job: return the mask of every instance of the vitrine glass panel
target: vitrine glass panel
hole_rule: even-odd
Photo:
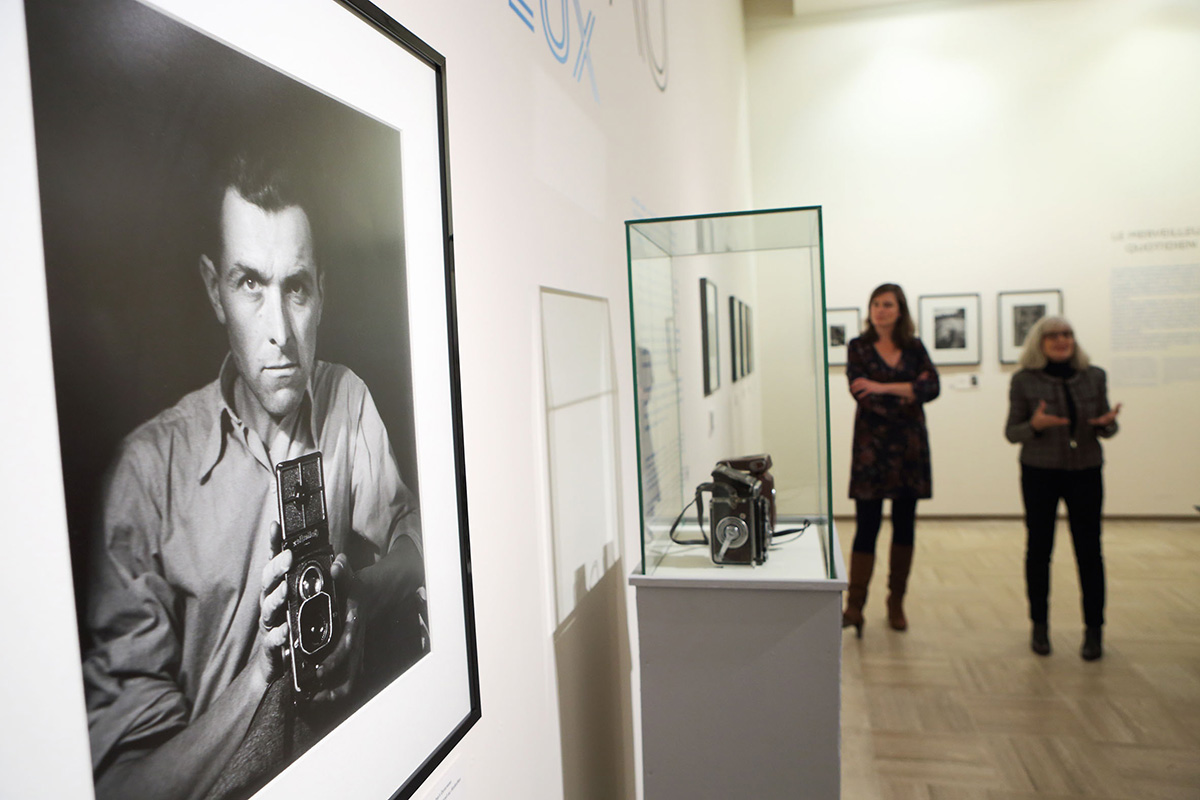
[[[820,207],[797,208],[626,222],[641,493],[642,573],[725,568],[730,550],[719,553],[725,534],[714,527],[711,511],[728,516],[729,504],[712,501],[730,490],[713,473],[720,461],[758,454],[771,455],[776,511],[766,559],[783,546],[811,551],[808,559],[789,555],[789,563],[810,563],[811,578],[833,578],[826,349],[824,339],[824,289]],[[714,369],[709,348],[715,339],[730,362],[720,366],[731,380],[705,382],[705,371]],[[745,510],[739,491],[733,491],[735,511]],[[703,493],[697,505],[697,487],[722,484]],[[714,286],[720,313],[712,314]]]

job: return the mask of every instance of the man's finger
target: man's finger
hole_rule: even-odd
[[[269,649],[274,649],[281,648],[288,640],[289,625],[285,622],[277,626],[266,629],[264,635],[264,645]]]
[[[331,565],[331,574],[335,582],[340,585],[343,578],[343,573],[348,573],[352,574],[353,572],[349,565],[348,560],[344,553],[339,553],[333,561]]]
[[[292,553],[289,549],[271,558],[263,568],[261,579],[262,592],[264,596],[275,589],[276,585],[292,566]]]
[[[356,643],[358,635],[357,629],[358,621],[356,610],[351,610],[347,615],[341,636],[334,649],[322,663],[324,672],[329,672],[338,669],[344,662]]]
[[[260,605],[260,620],[265,627],[272,627],[272,624],[286,606],[287,584],[281,581],[269,595],[264,597]]]

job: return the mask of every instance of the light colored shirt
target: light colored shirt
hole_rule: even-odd
[[[97,546],[93,559],[87,619],[93,642],[83,664],[94,768],[117,748],[155,745],[203,714],[250,661],[259,644],[259,596],[262,570],[271,557],[270,523],[278,521],[273,464],[318,450],[322,452],[330,539],[335,553],[357,553],[356,570],[387,553],[400,537],[409,537],[421,553],[421,534],[416,502],[401,480],[384,425],[364,383],[346,367],[318,361],[301,407],[282,423],[287,435],[274,439],[272,453],[231,409],[236,369],[227,357],[217,381],[189,394],[124,439],[105,487]]]

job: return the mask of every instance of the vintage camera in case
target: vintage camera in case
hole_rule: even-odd
[[[293,551],[293,562],[286,578],[287,613],[290,631],[289,647],[294,688],[300,695],[309,695],[315,690],[317,681],[316,668],[333,649],[341,634],[342,620],[331,569],[334,555],[329,536],[321,454],[317,452],[277,464],[275,468],[280,523],[283,535],[282,547]]]
[[[769,503],[763,491],[763,483],[749,472],[732,467],[725,463],[719,463],[712,473],[713,482],[697,486],[697,503],[703,527],[703,493],[708,490],[712,495],[709,507],[711,526],[709,540],[712,559],[716,564],[761,564],[765,562],[770,544],[772,530],[769,518]]]
[[[767,453],[720,460],[717,465],[726,465],[738,470],[743,470],[748,472],[762,483],[762,494],[767,500],[769,513],[768,519],[771,530],[774,531],[776,520],[776,495],[774,478],[769,471],[773,464],[771,456]]]

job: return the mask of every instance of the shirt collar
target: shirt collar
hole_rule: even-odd
[[[248,430],[233,409],[233,394],[234,382],[240,377],[230,352],[222,362],[215,388],[215,401],[217,413],[205,443],[198,476],[199,482],[204,483],[224,456],[229,438],[241,439],[240,445],[246,447],[245,437]],[[317,420],[311,375],[310,374],[299,413],[308,424],[308,431],[298,431],[300,435],[308,435],[315,442]],[[238,434],[233,437],[226,434]]]

